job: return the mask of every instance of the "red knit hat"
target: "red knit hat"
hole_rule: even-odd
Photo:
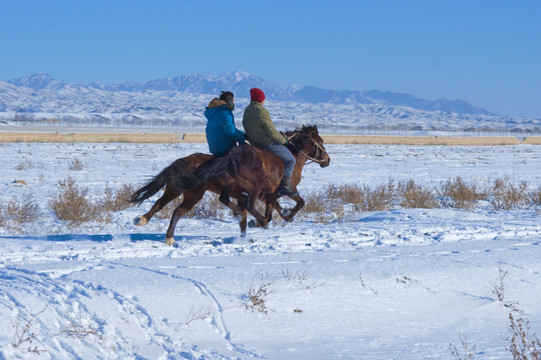
[[[259,102],[263,102],[265,99],[265,95],[263,91],[257,88],[254,88],[250,89],[251,100],[254,101]]]

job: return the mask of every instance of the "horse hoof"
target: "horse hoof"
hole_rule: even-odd
[[[291,210],[289,209],[284,209],[280,211],[280,215],[284,218],[290,215],[291,214]]]
[[[242,239],[246,237],[246,231],[242,231],[240,236]]]
[[[173,245],[175,242],[174,237],[168,237],[170,238],[166,238],[165,244],[168,245]]]
[[[252,228],[257,227],[257,223],[256,221],[252,219],[252,221],[251,219],[248,223],[248,227]]]
[[[138,216],[133,220],[133,224],[137,226],[142,226],[148,224],[148,220],[143,216]]]

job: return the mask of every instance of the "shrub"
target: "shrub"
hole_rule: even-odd
[[[541,360],[541,340],[535,335],[537,334],[531,332],[529,320],[522,318],[515,319],[512,312],[509,315],[510,324],[509,331],[509,335],[505,340],[507,346],[506,348],[511,354],[514,360]]]
[[[198,217],[212,219],[222,219],[225,206],[219,200],[218,195],[211,193],[207,193],[185,216],[189,218],[196,218]],[[174,210],[180,205],[181,205],[183,200],[180,197],[170,202],[155,215],[157,219],[170,219]]]
[[[194,218],[223,219],[223,212],[226,207],[219,200],[219,195],[212,193],[207,193],[186,215],[187,217]]]
[[[97,210],[96,206],[89,201],[86,197],[88,193],[88,189],[78,187],[72,178],[68,177],[68,179],[63,181],[59,181],[59,185],[62,189],[62,190],[58,197],[50,200],[49,204],[55,213],[58,219],[67,221],[74,226],[90,220],[96,215]]]
[[[476,201],[486,198],[486,193],[478,189],[476,185],[466,184],[461,177],[458,177],[453,180],[449,180],[444,183],[440,191],[442,198],[443,196],[444,205],[457,208],[466,209],[473,207]]]
[[[6,203],[0,203],[0,226],[17,229],[19,231],[21,230],[21,226],[25,223],[32,222],[36,220],[38,216],[38,212],[39,208],[30,193],[25,193],[20,200],[12,199]]]
[[[397,190],[398,195],[401,199],[400,204],[403,208],[434,208],[438,206],[438,202],[435,195],[432,190],[425,189],[420,186],[416,185],[412,179],[407,182],[399,182]]]
[[[393,181],[389,181],[388,185],[382,185],[373,189],[372,189],[365,185],[360,192],[360,201],[356,204],[354,204],[354,210],[371,211],[382,211],[391,209],[393,203],[395,192]]]
[[[68,169],[71,170],[79,171],[83,169],[83,165],[81,161],[77,158],[74,158],[68,165]]]
[[[273,293],[270,289],[272,283],[269,279],[269,273],[260,273],[260,284],[255,287],[253,282],[251,283],[250,288],[247,295],[248,301],[245,305],[246,309],[248,309],[266,314],[268,313],[268,309],[266,303],[266,299],[269,295]]]
[[[27,160],[23,162],[18,164],[15,168],[15,170],[19,171],[28,170],[26,169],[31,169],[35,168],[35,165],[29,160]]]
[[[130,201],[131,195],[135,192],[135,188],[131,185],[123,185],[115,194],[108,186],[104,191],[104,199],[100,202],[99,206],[99,210],[108,212],[124,210],[134,205]]]
[[[536,190],[532,192],[531,197],[531,201],[536,205],[541,205],[541,186],[539,186]]]
[[[509,210],[521,207],[527,204],[528,200],[527,183],[523,180],[517,187],[509,183],[508,179],[495,179],[492,190],[493,194],[493,200],[492,204],[495,210]]]

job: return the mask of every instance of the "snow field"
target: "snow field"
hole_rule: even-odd
[[[499,302],[494,291],[500,271],[505,271],[505,299],[523,310],[534,331],[541,334],[541,311],[538,300],[541,293],[541,229],[538,208],[496,212],[481,207],[470,211],[451,209],[404,209],[350,214],[346,219],[325,225],[304,217],[290,223],[274,223],[267,229],[248,229],[247,239],[240,239],[238,224],[232,219],[181,219],[176,229],[176,248],[162,244],[168,220],[153,219],[146,227],[133,227],[132,218],[149,210],[151,202],[113,214],[113,222],[104,225],[92,221],[74,229],[55,219],[47,203],[59,191],[57,182],[71,176],[78,185],[89,187],[89,196],[99,198],[106,186],[115,189],[126,183],[141,185],[175,159],[207,148],[205,144],[0,144],[5,159],[1,165],[0,202],[30,192],[39,204],[41,217],[35,224],[25,224],[22,233],[0,227],[0,359],[28,359],[36,357],[58,359],[244,359],[433,359],[450,358],[449,344],[460,345],[460,333],[476,346],[475,359],[509,359],[503,340],[507,335],[510,309]],[[325,170],[313,164],[305,168],[300,194],[334,184],[382,185],[388,181],[415,180],[419,185],[434,186],[457,176],[478,183],[508,176],[511,182],[527,181],[532,189],[541,185],[541,148],[530,146],[472,147],[435,147],[327,145],[332,164]],[[247,308],[249,291],[267,283],[267,293],[263,298],[266,313]],[[17,348],[12,345],[27,324],[32,342],[24,341]],[[76,158],[83,162],[82,171],[69,170],[69,162]],[[28,184],[13,183],[20,179]]]

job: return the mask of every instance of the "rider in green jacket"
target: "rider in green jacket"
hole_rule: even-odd
[[[290,151],[284,146],[288,140],[275,128],[270,116],[269,111],[262,106],[265,99],[265,95],[263,91],[257,88],[250,89],[251,101],[245,110],[243,118],[243,126],[250,144],[260,147],[272,152],[281,158],[284,162],[284,174],[278,193],[282,195],[298,195],[298,193],[291,188],[291,178],[296,160]]]

